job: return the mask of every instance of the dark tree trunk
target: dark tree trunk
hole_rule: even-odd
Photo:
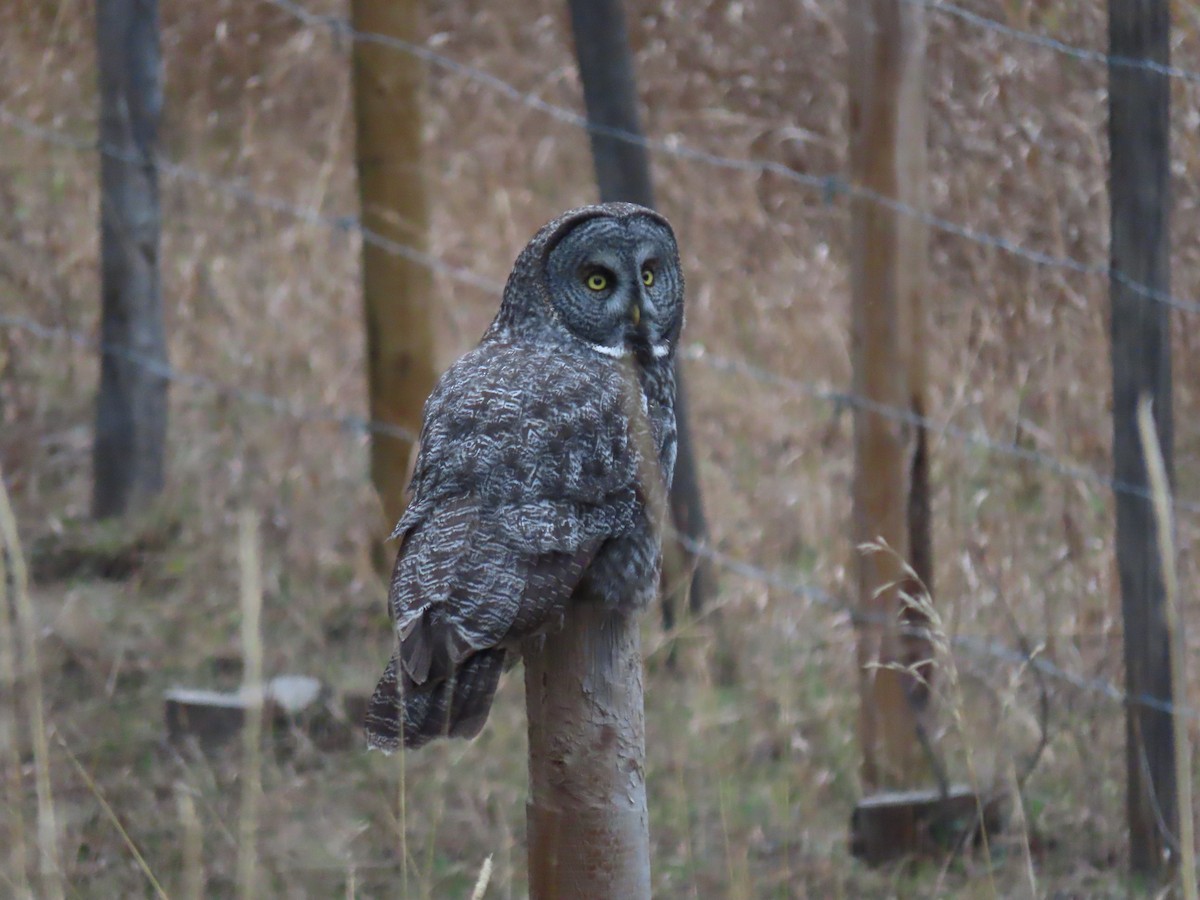
[[[588,119],[592,126],[591,145],[602,202],[625,201],[655,207],[648,155],[644,145],[614,132],[641,136],[632,54],[620,0],[570,0],[569,6]],[[698,545],[707,542],[707,527],[691,439],[683,373],[677,363],[677,394],[678,452],[670,499],[673,523],[679,532]],[[695,612],[701,609],[713,590],[710,562],[678,544],[673,552],[665,553],[663,615],[665,628],[674,626],[674,595],[681,593],[679,583],[687,584],[686,574],[690,569],[690,608]]]
[[[93,514],[99,518],[117,515],[140,506],[161,491],[164,481],[168,402],[167,359],[159,267],[160,214],[155,156],[156,136],[162,103],[156,0],[99,0],[97,7],[97,42],[100,90],[102,319],[101,324],[101,369],[95,419]]]
[[[1111,309],[1115,478],[1122,483],[1146,487],[1148,475],[1135,417],[1139,396],[1152,398],[1157,434],[1169,479],[1172,471],[1172,396],[1168,307],[1133,287],[1134,282],[1164,294],[1169,291],[1169,79],[1141,68],[1109,64],[1109,113],[1111,224]],[[1170,645],[1158,536],[1151,500],[1122,491],[1115,496],[1117,555],[1124,624],[1126,686],[1129,696],[1171,700]],[[1131,843],[1131,868],[1139,874],[1161,877],[1168,865],[1167,852],[1178,830],[1173,732],[1174,722],[1170,713],[1133,702],[1127,706],[1127,810]],[[1168,0],[1109,0],[1110,52],[1115,56],[1169,63],[1169,23]]]
[[[654,198],[647,150],[644,145],[615,134],[620,131],[642,137],[631,48],[620,0],[570,0],[569,7],[588,120],[596,128],[590,135],[597,180],[603,202],[626,201],[653,208]]]

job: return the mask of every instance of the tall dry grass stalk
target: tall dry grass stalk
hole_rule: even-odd
[[[177,807],[182,828],[183,846],[183,887],[182,896],[187,900],[203,900],[205,879],[203,868],[203,832],[189,788],[185,785],[179,785],[177,789]]]
[[[7,880],[15,895],[22,898],[30,897],[25,839],[23,792],[20,757],[17,694],[17,656],[10,615],[7,556],[6,552],[0,552],[0,688],[0,740],[3,746],[9,824],[8,841],[11,877]]]
[[[65,755],[96,800],[104,814],[119,834],[125,846],[133,857],[135,862],[151,884],[160,900],[168,900],[168,896],[141,852],[134,842],[115,811],[101,792],[90,773],[83,766],[60,736],[57,741]]]
[[[49,753],[40,666],[38,660],[38,632],[34,610],[28,592],[28,574],[12,507],[2,471],[0,471],[0,533],[10,566],[23,661],[23,689],[27,706],[34,754],[38,818],[39,871],[41,878],[41,896],[59,900],[64,896],[61,856],[51,784]]]
[[[409,856],[407,842],[407,793],[406,770],[406,751],[402,749],[398,754],[398,776],[396,804],[397,808],[397,829],[398,851],[401,862],[401,886],[403,896],[408,896],[409,886]]]
[[[976,798],[979,834],[984,854],[990,894],[994,898],[999,896],[993,873],[994,865],[989,834],[987,829],[982,786],[976,763],[974,748],[966,722],[966,704],[958,668],[944,621],[917,574],[908,564],[904,563],[905,574],[921,589],[916,595],[900,592],[905,604],[913,608],[927,628],[934,664],[946,682],[950,701],[949,711],[964,748],[964,759],[970,787]],[[919,677],[918,671],[924,661],[918,661],[912,668],[914,677]]]
[[[1020,839],[1022,858],[1031,898],[1040,897],[1029,835],[1029,826],[1022,789],[1022,779],[1017,772],[1015,762],[1010,760],[1008,773],[1012,786],[1013,796],[1014,816]]]
[[[490,881],[493,869],[493,857],[489,854],[485,859],[481,867],[478,877],[471,895],[471,900],[483,900],[485,894]]]
[[[903,558],[896,556],[902,571],[902,581],[883,585],[877,589],[878,595],[897,588],[904,606],[914,612],[930,648],[930,659],[917,661],[907,665],[897,662],[874,663],[868,667],[875,669],[890,668],[900,670],[926,685],[931,691],[933,686],[925,681],[921,673],[922,668],[930,663],[946,685],[951,719],[963,745],[965,764],[970,788],[976,799],[979,836],[984,854],[990,897],[1000,897],[993,873],[995,866],[987,828],[983,795],[973,746],[966,720],[966,704],[959,672],[945,622],[919,575]],[[859,545],[859,552],[897,554],[885,541],[881,539]],[[947,786],[942,762],[931,758],[931,769],[940,773],[940,787],[944,791]],[[936,748],[931,743],[925,748],[932,758],[936,753]],[[917,593],[909,593],[904,587],[917,585]]]
[[[1154,423],[1151,399],[1143,394],[1138,403],[1137,420],[1151,489],[1164,585],[1170,652],[1172,696],[1176,709],[1187,708],[1186,649],[1178,600],[1178,586],[1170,488],[1163,456]],[[1179,819],[1180,875],[1184,900],[1198,900],[1192,804],[1191,753],[1186,719],[1177,717],[1173,727],[1175,758],[1176,792]]]
[[[246,701],[243,746],[237,875],[238,895],[245,900],[252,900],[257,896],[258,858],[257,834],[262,786],[261,771],[261,745],[264,699],[261,624],[262,595],[261,554],[257,519],[252,511],[244,510],[239,517],[239,556],[241,583],[241,636],[243,659],[243,693]]]

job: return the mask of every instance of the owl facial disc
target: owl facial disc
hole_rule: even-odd
[[[586,217],[567,229],[549,249],[545,265],[545,291],[555,319],[566,331],[596,353],[611,358],[634,357],[646,363],[669,356],[682,324],[682,281],[675,239],[668,225],[654,213],[634,206],[627,215]]]

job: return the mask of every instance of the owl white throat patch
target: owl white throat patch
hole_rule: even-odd
[[[630,349],[624,345],[611,346],[595,343],[587,343],[588,347],[596,352],[614,359],[622,359],[630,356]],[[670,348],[666,341],[653,346],[650,351],[655,359],[661,359],[670,352]]]

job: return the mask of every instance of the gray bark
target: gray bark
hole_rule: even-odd
[[[1169,79],[1140,68],[1109,64],[1109,113],[1111,225],[1111,319],[1115,480],[1146,488],[1148,476],[1135,415],[1140,396],[1150,395],[1168,479],[1172,477],[1172,395],[1168,307],[1132,287],[1135,282],[1165,294],[1169,292]],[[1157,529],[1150,499],[1120,491],[1115,497],[1118,570],[1122,596],[1126,688],[1129,695],[1171,701],[1170,642]],[[1173,717],[1167,712],[1134,702],[1126,706],[1127,744],[1127,806],[1133,871],[1146,876],[1162,875],[1169,864],[1165,854],[1178,832]],[[1169,63],[1169,14],[1167,0],[1109,0],[1110,53],[1115,56]]]
[[[168,402],[167,359],[159,267],[160,215],[155,153],[156,135],[162,104],[157,8],[157,0],[98,0],[96,24],[100,91],[102,316],[101,321],[101,370],[95,417],[93,514],[100,519],[142,506],[164,486]]]
[[[628,135],[642,136],[631,48],[620,0],[570,0],[569,5],[576,50],[589,122],[592,152],[602,202],[629,201],[654,209],[655,205],[648,155],[645,145],[629,139]],[[678,447],[674,476],[670,494],[672,521],[679,532],[698,544],[706,544],[708,531],[690,434],[689,416],[682,370],[676,362]],[[690,588],[690,609],[698,612],[712,592],[711,566],[707,560],[681,547],[681,553],[667,559],[683,557],[694,570]],[[673,628],[672,585],[667,583],[663,609],[664,627]],[[664,577],[672,575],[668,566],[664,568]]]

